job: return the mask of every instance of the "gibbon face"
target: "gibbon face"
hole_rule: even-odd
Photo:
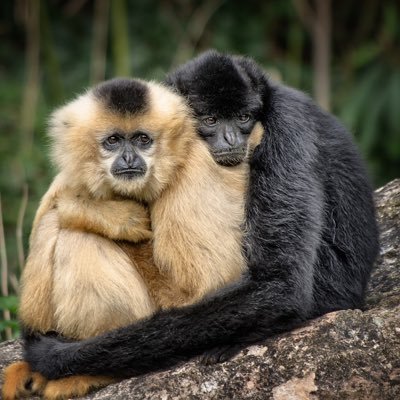
[[[166,83],[173,87],[187,99],[197,120],[197,129],[198,133],[208,145],[211,153],[217,163],[226,166],[233,166],[241,163],[246,157],[249,137],[259,120],[262,104],[260,93],[256,85],[233,59],[229,59],[222,54],[213,51],[209,51],[179,67],[166,78]]]
[[[154,147],[154,138],[157,136],[155,132],[151,132],[136,128],[132,126],[132,130],[118,128],[107,130],[99,141],[99,158],[101,167],[106,173],[106,179],[116,192],[127,195],[132,194],[137,194],[141,192],[141,187],[147,185],[154,163],[154,158],[155,154]]]
[[[55,112],[52,116],[50,134],[54,140],[53,147],[53,159],[60,169],[69,175],[76,185],[84,185],[94,197],[106,198],[115,193],[142,201],[151,201],[164,189],[166,184],[173,181],[173,175],[186,158],[186,148],[196,137],[190,112],[183,99],[161,85],[130,79],[115,79],[102,83]]]
[[[138,179],[146,175],[147,169],[147,165],[141,153],[146,153],[146,150],[149,150],[153,143],[153,140],[150,133],[147,133],[139,130],[131,133],[120,132],[116,131],[107,136],[101,144],[103,149],[105,159],[109,157],[112,162],[110,172],[116,180],[120,179],[128,181]]]

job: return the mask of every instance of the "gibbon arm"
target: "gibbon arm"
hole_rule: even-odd
[[[100,235],[113,240],[125,240],[131,242],[138,242],[152,239],[151,225],[148,211],[144,206],[133,200],[103,200],[91,199],[85,196],[78,196],[71,193],[66,193],[58,198],[57,205],[61,228],[80,230]]]

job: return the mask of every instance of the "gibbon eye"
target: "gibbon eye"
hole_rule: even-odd
[[[244,122],[248,122],[250,119],[250,115],[248,114],[241,114],[243,115],[239,115],[238,118],[240,121],[244,123]]]
[[[208,117],[203,120],[203,121],[206,125],[211,126],[215,125],[217,123],[217,119],[214,117]]]
[[[114,135],[111,136],[106,139],[106,141],[107,143],[112,145],[118,143],[120,139],[118,136]]]
[[[144,144],[149,144],[151,142],[151,138],[148,135],[144,134],[140,134],[137,138],[140,143],[146,145]]]

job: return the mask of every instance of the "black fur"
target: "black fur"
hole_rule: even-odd
[[[261,94],[249,75],[243,71],[243,73],[239,72],[239,68],[234,58],[225,56],[213,51],[205,53],[199,57],[188,62],[169,75],[166,79],[167,84],[174,87],[181,94],[187,98],[194,111],[197,116],[218,114],[221,118],[228,119],[234,117],[239,114],[251,113],[259,117],[257,114],[262,108],[262,103]]]
[[[122,114],[136,114],[145,112],[148,108],[149,104],[148,95],[148,90],[146,85],[137,80],[125,78],[117,78],[103,82],[93,89],[93,94],[107,106],[112,111]]]
[[[258,117],[265,129],[265,134],[251,161],[250,184],[247,207],[247,233],[245,246],[248,259],[248,274],[238,283],[195,305],[158,313],[148,320],[87,340],[75,343],[64,343],[54,338],[37,337],[27,346],[26,357],[33,369],[52,379],[72,374],[130,376],[171,366],[178,362],[215,348],[216,358],[223,359],[224,347],[248,344],[293,328],[306,320],[334,310],[362,307],[365,289],[378,249],[378,236],[371,189],[364,166],[348,132],[334,117],[322,111],[303,93],[269,81],[259,67],[251,60],[209,52],[192,61],[173,75],[169,82],[177,82],[177,90],[188,96],[192,107],[227,115],[246,106],[247,95],[256,90],[255,102],[262,104]]]
[[[256,122],[261,119],[262,103],[261,95],[257,83],[236,63],[234,58],[226,57],[215,52],[210,52],[189,62],[170,74],[166,79],[166,83],[177,90],[180,94],[186,97],[198,120],[197,129],[198,133],[207,143],[216,162],[225,166],[233,166],[242,162],[246,155],[248,138]],[[213,117],[215,123],[211,126],[207,123],[208,117]],[[239,118],[245,115],[249,118],[245,123]]]

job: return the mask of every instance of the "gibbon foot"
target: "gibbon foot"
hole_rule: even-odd
[[[101,388],[117,381],[116,379],[102,376],[73,376],[55,380],[50,380],[45,387],[43,393],[44,400],[62,400],[74,397],[81,397],[94,390]]]
[[[236,355],[241,350],[241,346],[237,345],[229,345],[225,346],[216,347],[206,352],[200,356],[200,363],[204,365],[211,365],[228,361]]]
[[[32,372],[28,363],[24,361],[16,362],[7,367],[4,371],[4,382],[2,392],[3,400],[14,400],[20,398],[42,393],[47,381],[40,373]]]

